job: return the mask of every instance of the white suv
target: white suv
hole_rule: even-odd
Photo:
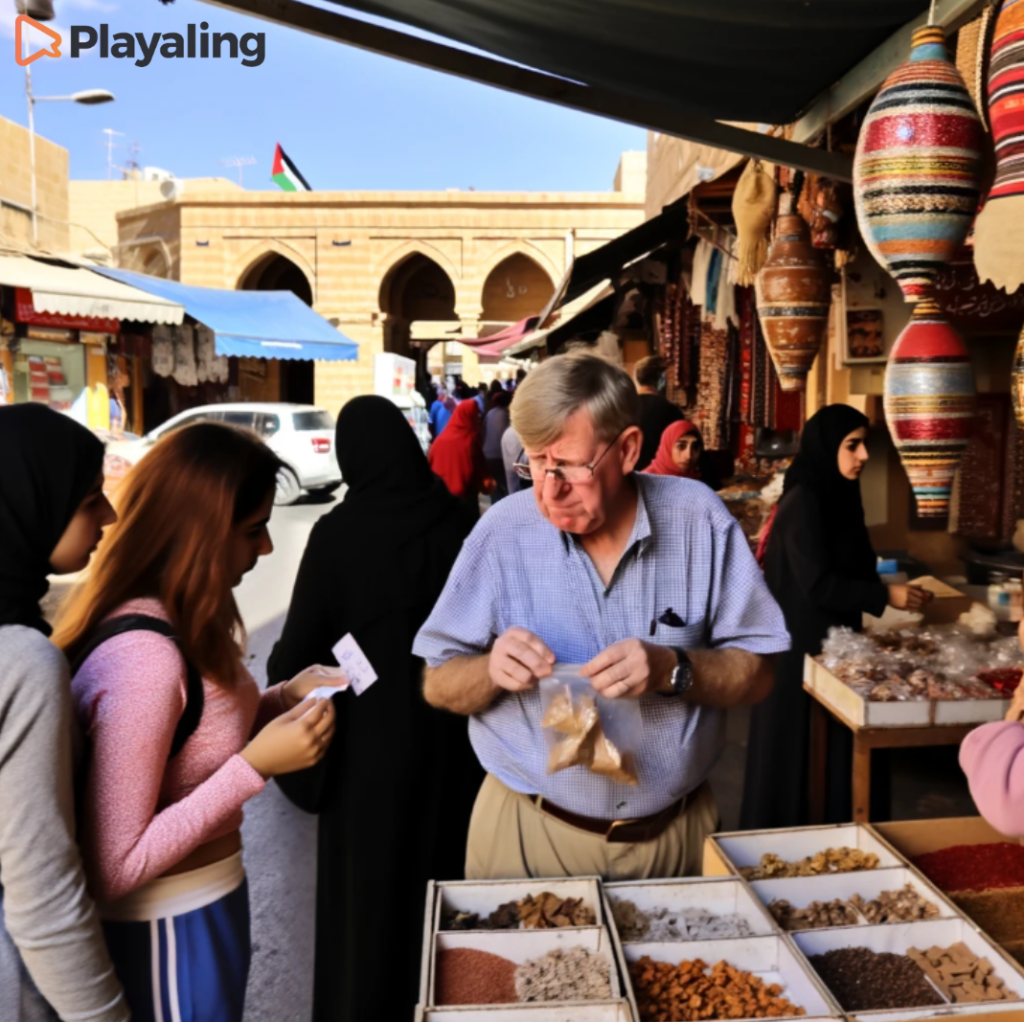
[[[293,504],[305,491],[331,492],[340,486],[342,479],[334,448],[335,421],[328,411],[313,406],[281,403],[226,403],[198,407],[181,412],[141,438],[110,441],[107,446],[109,455],[119,456],[131,464],[137,463],[160,437],[176,429],[200,421],[215,421],[249,428],[258,433],[285,464],[278,477],[275,505]]]

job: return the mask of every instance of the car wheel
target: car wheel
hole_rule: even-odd
[[[277,475],[275,497],[274,502],[276,506],[282,506],[294,504],[301,495],[302,489],[294,472],[286,467],[281,467]]]

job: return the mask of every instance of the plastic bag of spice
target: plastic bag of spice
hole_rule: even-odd
[[[580,676],[578,666],[556,664],[552,675],[541,681],[539,688],[543,712],[542,723],[549,750],[548,773],[552,774],[574,766],[582,766],[617,783],[635,786],[638,782],[635,755],[642,734],[642,720],[637,700],[610,700],[598,695],[588,679]]]

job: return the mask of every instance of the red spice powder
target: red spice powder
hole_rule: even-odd
[[[437,959],[436,1000],[437,1005],[473,1005],[518,1003],[518,997],[515,987],[516,964],[497,955],[471,948],[455,948],[440,951]]]
[[[1024,846],[1009,842],[972,845],[957,845],[916,857],[912,861],[925,875],[941,889],[948,892],[975,891],[1024,886]]]

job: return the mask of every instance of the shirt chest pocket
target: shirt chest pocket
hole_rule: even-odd
[[[658,615],[653,638],[658,644],[686,649],[701,649],[706,647],[708,642],[706,621],[702,619],[692,623],[684,623],[677,615],[665,613]]]

